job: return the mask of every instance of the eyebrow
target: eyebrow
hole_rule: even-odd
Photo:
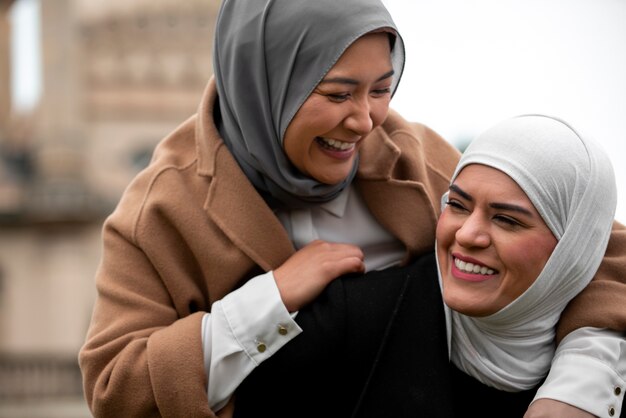
[[[512,211],[524,214],[532,217],[533,213],[529,210],[521,206],[512,204],[504,203],[490,203],[489,205],[491,208]],[[456,185],[453,184],[448,188],[452,191],[458,194],[466,200],[473,202],[474,200],[472,196],[466,192]]]
[[[334,77],[332,78],[326,78],[321,81],[320,84],[325,83],[334,83],[354,85],[358,85],[360,81],[345,77]],[[395,71],[391,70],[380,77],[375,82],[381,81],[390,77],[394,75]]]
[[[489,206],[495,209],[498,209],[512,211],[524,214],[532,218],[533,214],[533,213],[527,209],[521,206],[511,204],[503,203],[493,203]]]

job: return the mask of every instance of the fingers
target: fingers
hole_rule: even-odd
[[[312,242],[300,250],[307,254],[307,256],[317,256],[321,259],[336,261],[346,258],[355,257],[362,261],[364,260],[364,255],[361,249],[357,246],[351,244],[327,242],[325,241],[317,240]]]
[[[352,244],[334,243],[316,240],[300,250],[302,255],[295,260],[304,271],[310,275],[310,280],[318,280],[326,284],[332,280],[344,274],[364,271],[364,254],[360,248]]]
[[[334,243],[317,240],[299,250],[282,265],[274,271],[274,277],[285,306],[291,311],[297,310],[317,296],[327,285],[331,281],[342,275],[349,273],[365,272],[364,257],[362,250],[358,247],[350,244]]]
[[[326,265],[322,266],[322,270],[325,274],[321,278],[323,281],[325,278],[327,283],[342,275],[350,273],[361,273],[365,271],[365,265],[362,257],[357,255],[358,256],[339,256],[335,259],[326,261]]]

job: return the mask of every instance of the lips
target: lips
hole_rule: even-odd
[[[331,151],[337,151],[341,152],[350,151],[354,149],[357,143],[351,142],[342,141],[330,138],[316,137],[316,142],[322,147]]]
[[[468,273],[478,274],[485,275],[492,275],[496,273],[496,271],[486,266],[478,264],[479,263],[466,262],[455,257],[453,257],[454,263],[457,268],[461,271]]]
[[[473,282],[480,282],[491,279],[497,276],[499,273],[498,271],[473,259],[463,257],[463,260],[458,254],[453,254],[452,257],[453,263],[450,269],[452,276],[458,279]]]

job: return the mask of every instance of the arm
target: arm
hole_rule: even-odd
[[[207,394],[209,404],[212,410],[221,410],[230,398],[237,387],[251,371],[302,332],[284,306],[274,280],[273,272],[269,272],[250,280],[243,286],[212,305],[211,313],[204,314],[202,325],[202,334],[204,362],[208,378]]]
[[[544,398],[533,401],[523,418],[539,418],[543,417],[548,418],[594,418],[595,416],[585,411],[563,402],[558,401],[553,399]]]
[[[208,379],[205,371],[201,337],[202,322],[206,312],[189,312],[192,308],[187,299],[203,300],[192,280],[182,275],[174,282],[182,288],[173,293],[161,280],[162,274],[132,236],[132,228],[124,228],[125,222],[118,223],[114,220],[106,223],[104,235],[104,256],[97,280],[99,293],[87,341],[80,354],[81,368],[84,374],[86,397],[95,416],[117,416],[121,410],[132,415],[142,416],[158,413],[164,416],[213,416],[207,397],[207,380],[220,383],[216,390],[232,391],[247,372],[246,368],[233,376],[222,373]],[[257,309],[248,309],[248,313],[232,312],[232,304],[227,299],[221,305],[226,308],[229,326],[246,319],[247,314],[258,314]],[[334,255],[343,253],[336,248],[349,247],[352,255],[355,247],[334,244],[318,246]],[[244,339],[238,327],[236,336],[244,342],[241,351],[245,354],[250,345],[256,346],[253,338]],[[305,254],[304,258],[326,269],[329,262]],[[327,277],[312,286],[312,292],[319,292],[332,277]],[[217,356],[211,367],[220,369],[219,364],[229,364],[231,357],[221,358]],[[304,300],[301,289],[296,289],[298,301],[286,301],[296,307]],[[362,270],[362,258],[347,264]],[[283,280],[300,280],[303,272],[295,270],[300,274]],[[348,267],[342,264],[337,271],[341,272]],[[331,267],[329,275],[337,274]],[[224,381],[216,379],[226,376]]]
[[[623,400],[624,386],[623,379],[616,381],[616,376],[625,376],[626,350],[624,346],[624,332],[626,328],[626,277],[626,227],[615,221],[605,256],[596,276],[589,286],[570,303],[561,318],[557,332],[557,339],[563,341],[559,344],[550,375],[539,391],[535,401],[529,409],[526,418],[548,416],[555,416],[551,410],[562,410],[565,415],[579,413],[572,405],[576,405],[596,415],[610,417],[609,410],[613,406],[614,416],[619,416]],[[584,326],[611,329],[618,332],[598,329],[584,332],[571,332]],[[588,390],[590,380],[601,394]],[[609,362],[603,354],[607,352],[613,353]],[[615,396],[616,387],[620,387],[621,396]],[[605,401],[602,405],[598,401],[598,396]],[[568,382],[567,386],[560,386],[564,381]],[[576,352],[576,357],[569,354]],[[540,404],[536,399],[543,399]],[[568,408],[572,408],[569,412],[565,412]]]
[[[202,312],[180,314],[173,305],[171,296],[144,252],[130,240],[127,234],[112,221],[105,224],[103,260],[97,275],[98,295],[85,345],[81,349],[79,356],[86,398],[94,416],[102,417],[115,416],[146,416],[160,414],[164,416],[214,416],[207,406],[205,389],[206,379],[202,366],[201,340],[199,330],[202,318]],[[177,391],[170,390],[175,385]]]
[[[213,304],[212,314],[206,314],[203,323],[203,342],[205,365],[208,375],[208,393],[209,403],[214,410],[218,410],[224,406],[244,378],[261,363],[269,358],[302,331],[290,316],[288,311],[295,312],[307,304],[323,290],[330,282],[342,274],[364,271],[363,254],[359,248],[352,245],[314,241],[297,252],[275,271],[252,279],[241,288]]]
[[[544,385],[540,388],[526,415],[527,418],[536,417],[589,417],[593,416],[604,417],[619,417],[624,398],[623,388],[625,384],[626,368],[626,340],[621,332],[591,328],[580,328],[567,336],[558,347],[552,367]],[[577,393],[581,396],[571,396]]]

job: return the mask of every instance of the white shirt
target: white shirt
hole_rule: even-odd
[[[206,313],[201,324],[205,367],[208,373],[208,399],[212,411],[223,407],[239,385],[256,366],[276,352],[302,331],[294,320],[296,314],[290,314],[282,302],[271,271],[250,280],[243,286],[212,305],[212,313]],[[535,397],[556,399],[578,407],[600,417],[612,418],[620,416],[625,389],[626,363],[626,341],[621,334],[605,330],[582,328],[571,333],[559,345],[548,378]],[[390,234],[374,219],[354,187],[350,186],[332,201],[311,209],[303,209],[276,213],[297,249],[316,239],[334,242],[348,242],[359,246],[364,251],[366,270],[377,270],[399,264],[405,254],[404,246]],[[609,412],[613,407],[613,416]]]

